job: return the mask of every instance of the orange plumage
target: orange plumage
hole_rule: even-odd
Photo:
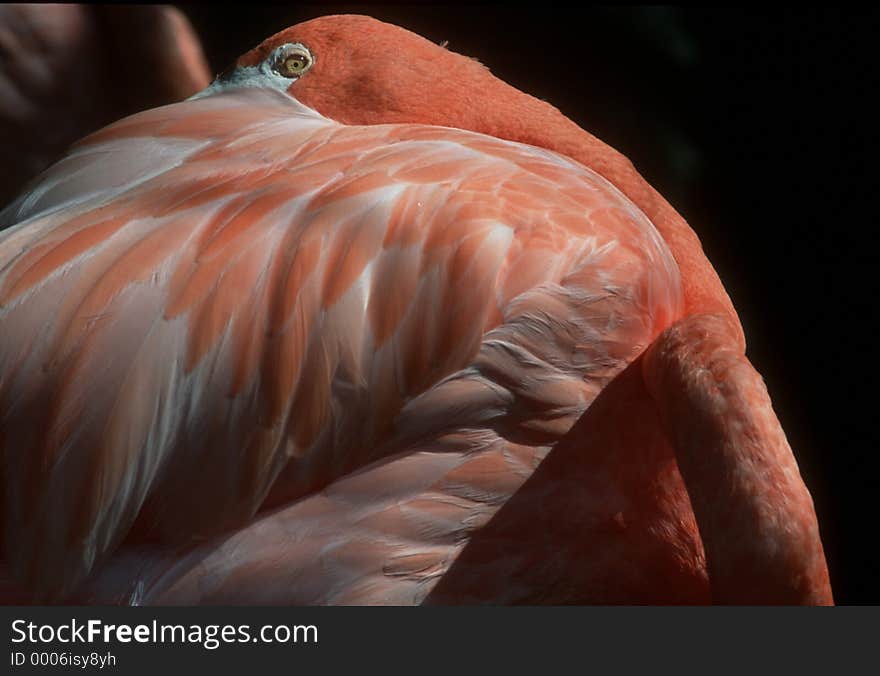
[[[545,104],[498,81],[483,66],[403,30],[363,16],[316,19],[274,35],[197,98],[124,119],[84,140],[0,217],[0,302],[0,442],[5,459],[4,554],[13,576],[33,598],[132,603],[723,602],[830,603],[831,593],[811,501],[759,378],[745,358],[741,327],[720,282],[687,224],[620,156]],[[304,54],[308,67],[297,77],[282,76],[279,63],[289,53]]]

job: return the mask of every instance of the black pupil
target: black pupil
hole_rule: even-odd
[[[298,75],[306,69],[310,64],[310,60],[308,56],[296,53],[281,56],[274,67],[275,71],[282,76],[291,77]]]

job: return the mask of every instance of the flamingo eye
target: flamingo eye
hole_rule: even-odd
[[[304,47],[297,47],[296,49],[283,52],[278,55],[273,66],[273,70],[283,77],[290,78],[297,78],[307,71],[311,66],[313,62],[311,55]]]

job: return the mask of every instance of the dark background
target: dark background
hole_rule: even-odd
[[[215,73],[270,35],[293,24],[323,14],[362,13],[403,26],[483,62],[501,79],[552,103],[587,130],[628,155],[643,175],[685,216],[698,235],[737,307],[748,338],[748,355],[765,378],[776,409],[815,501],[837,602],[845,604],[880,603],[880,558],[876,552],[878,473],[874,345],[877,312],[875,290],[877,208],[861,203],[868,185],[868,131],[876,127],[877,59],[875,49],[880,13],[807,9],[714,10],[650,7],[563,9],[542,2],[519,6],[361,5],[181,5],[203,40]]]

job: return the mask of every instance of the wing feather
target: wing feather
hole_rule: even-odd
[[[410,126],[346,127],[326,120],[280,92],[251,89],[200,98],[127,118],[85,140],[0,217],[11,229],[0,233],[0,438],[7,468],[4,513],[7,557],[20,579],[52,596],[70,592],[131,533],[170,542],[216,533],[246,523],[262,505],[302,498],[369,463],[413,451],[419,436],[487,426],[539,446],[561,436],[600,388],[681,311],[681,292],[674,260],[647,218],[596,173],[552,153],[459,130]],[[383,550],[388,562],[383,575],[410,580],[440,569],[436,552]],[[349,569],[362,559],[347,543],[337,545],[333,566]],[[450,500],[488,499],[488,487],[479,483],[456,490]],[[462,515],[437,502],[417,509],[450,522]],[[359,593],[340,587],[334,600],[360,598]],[[366,581],[362,594],[380,593]]]

